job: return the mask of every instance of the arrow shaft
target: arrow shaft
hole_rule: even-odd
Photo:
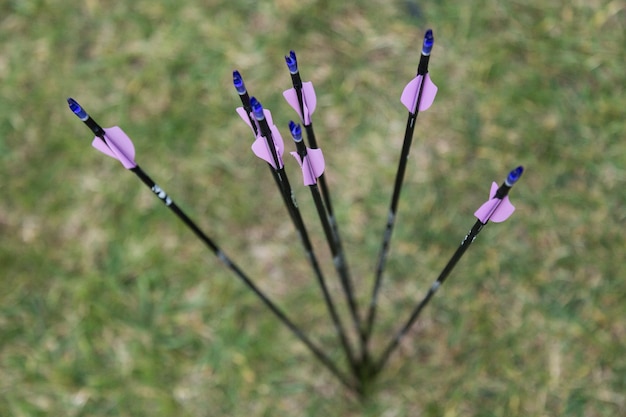
[[[251,107],[249,94],[246,92],[242,94],[240,94],[240,98],[242,103],[242,105],[247,115],[255,135],[255,138],[258,134],[258,129],[257,125],[254,120],[251,116],[252,111],[252,107]]]
[[[337,271],[342,289],[346,298],[355,329],[360,341],[363,341],[361,324],[353,289],[348,274],[347,266],[337,243],[339,240],[332,226],[321,196],[317,182],[308,186],[311,192],[326,239],[331,253],[333,257],[333,262]],[[300,161],[304,168],[307,160],[307,150],[305,145],[301,139],[295,143]],[[363,342],[360,344],[362,350],[364,346]],[[311,178],[315,178],[314,172]],[[309,165],[309,169],[313,168]],[[361,353],[363,356],[363,349]]]
[[[402,339],[408,332],[419,316],[421,312],[443,283],[466,251],[485,225],[478,220],[463,240],[438,277],[432,285],[423,299],[416,306],[406,322],[395,335],[382,354],[374,369],[375,374],[380,372],[384,367],[392,353],[399,345]]]
[[[335,261],[335,265],[338,271],[344,294],[352,316],[356,331],[359,337],[362,352],[364,352],[365,347],[365,338],[362,327],[357,305],[354,296],[353,285],[348,266],[332,204],[329,190],[324,173],[317,179],[322,193],[323,201],[321,207],[316,203],[317,209],[323,224],[328,222],[332,243],[329,239],[329,234],[325,229],[325,233]],[[294,72],[290,72],[291,76],[292,84],[296,93],[302,122],[305,128],[308,144],[311,149],[319,149],[312,123],[305,113],[303,83],[299,71]],[[309,122],[307,125],[307,118]]]
[[[293,86],[295,90],[299,105],[303,123],[305,122],[304,105],[304,100],[302,88],[303,84],[299,71],[294,73],[290,73]]]
[[[318,178],[318,183],[322,194],[325,211],[328,216],[338,250],[338,255],[341,259],[345,266],[349,285],[352,289],[352,284],[347,261],[345,255],[343,248],[342,241],[339,231],[332,204],[330,193],[324,173]],[[312,149],[319,149],[317,143],[312,123],[304,126],[309,146]],[[363,333],[360,330],[359,333]]]

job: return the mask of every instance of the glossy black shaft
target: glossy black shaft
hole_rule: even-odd
[[[410,316],[402,328],[398,331],[381,356],[374,369],[376,373],[380,372],[385,365],[393,351],[397,348],[400,342],[416,321],[424,307],[425,307],[445,280],[482,229],[484,224],[479,221],[477,221],[461,243],[436,280],[432,285],[425,296],[419,304],[415,307]]]

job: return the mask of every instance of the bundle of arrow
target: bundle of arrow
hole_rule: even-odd
[[[101,128],[74,99],[68,99],[69,108],[96,134],[92,144],[99,151],[120,161],[124,167],[137,175],[196,235],[276,316],[300,340],[304,343],[317,359],[347,387],[364,396],[369,383],[379,374],[402,339],[413,325],[421,312],[483,228],[489,222],[503,222],[516,210],[509,201],[508,192],[524,173],[521,166],[511,171],[502,185],[492,184],[488,200],[473,214],[478,219],[424,297],[415,307],[408,318],[377,359],[371,354],[369,346],[375,321],[378,296],[393,231],[409,153],[418,114],[431,106],[438,90],[430,78],[428,65],[434,41],[432,30],[428,30],[425,35],[416,77],[407,84],[401,96],[401,102],[408,110],[408,118],[388,214],[376,267],[371,298],[364,321],[359,313],[338,227],[333,210],[329,190],[324,176],[325,162],[314,133],[311,117],[316,108],[316,97],[312,82],[302,82],[295,53],[291,51],[285,58],[294,86],[283,93],[286,100],[297,113],[306,133],[308,146],[304,143],[301,125],[293,121],[288,125],[297,150],[292,153],[302,170],[303,182],[310,190],[325,236],[358,340],[350,340],[326,281],[284,167],[283,157],[285,146],[279,131],[273,122],[271,112],[263,107],[255,97],[250,97],[239,71],[233,71],[233,83],[243,105],[236,111],[252,130],[255,138],[252,147],[254,154],[267,163],[288,213],[298,234],[320,287],[331,319],[346,357],[348,372],[340,368],[319,345],[310,339],[302,328],[296,325],[284,311],[203,231],[135,162],[135,149],[131,140],[120,127]]]

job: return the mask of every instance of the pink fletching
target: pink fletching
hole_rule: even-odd
[[[508,195],[501,199],[494,198],[496,192],[498,188],[498,184],[493,181],[490,192],[490,200],[484,203],[474,214],[484,225],[488,221],[496,222],[497,223],[505,221],[515,211],[515,207],[510,203]]]
[[[247,113],[243,107],[239,107],[235,109],[237,113],[244,122],[252,129],[252,126],[250,122],[250,118],[249,118]]]
[[[317,179],[323,174],[325,167],[325,161],[321,149],[313,149],[307,148],[307,155],[303,161],[301,160],[300,155],[296,152],[291,152],[291,154],[298,162],[302,170],[304,185],[309,186],[317,183]]]
[[[280,133],[278,129],[275,125],[270,125],[271,127],[271,131],[274,141],[274,143],[278,154],[282,159],[282,157],[284,153],[284,142]]]
[[[405,87],[401,96],[401,102],[411,113],[415,112],[416,105],[423,76],[419,75],[409,82]],[[436,86],[431,80],[428,72],[425,76],[424,87],[424,91],[421,98],[419,109],[421,111],[425,111],[432,105],[438,90]]]
[[[237,107],[236,111],[243,121],[254,131],[250,122],[251,117],[253,121],[255,120],[253,115],[251,114],[249,118],[247,114],[243,107]],[[266,109],[264,109],[264,114],[267,121],[270,126],[273,124],[272,116],[270,111]]]
[[[290,88],[292,89],[284,90],[283,95],[285,99],[292,108],[296,111],[302,121],[303,117],[301,113],[299,103],[297,98],[297,94],[294,88]]]
[[[298,114],[306,126],[311,125],[311,119],[310,117],[316,109],[316,94],[312,82],[303,82],[302,92],[303,94],[303,105],[305,114],[304,117],[301,113],[296,91],[292,88],[284,91],[283,96],[288,103]]]
[[[277,169],[274,159],[265,137],[259,135],[252,145],[251,148],[254,154],[261,159],[269,163],[273,167]],[[283,168],[283,162],[282,157],[284,153],[284,143],[281,135],[275,125],[271,125],[271,130],[274,141],[274,145],[276,150],[280,167],[278,168]]]
[[[101,152],[120,161],[126,169],[131,169],[137,166],[134,160],[135,156],[135,149],[131,140],[122,129],[117,126],[104,129],[105,133],[105,141],[96,136],[92,142],[92,146]]]
[[[316,108],[316,94],[312,82],[303,82],[303,91],[305,103],[308,110],[309,116],[315,112]]]

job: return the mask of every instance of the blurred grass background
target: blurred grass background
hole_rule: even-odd
[[[219,416],[223,415],[508,416],[614,416],[626,414],[626,238],[625,48],[626,4],[617,0],[507,2],[494,0],[446,1],[192,1],[158,0],[114,1],[8,0],[0,6],[0,416]],[[233,111],[240,104],[231,83],[231,70],[240,69],[252,94],[273,111],[275,121],[287,139],[286,123],[295,116],[279,94],[291,84],[282,56],[292,48],[297,51],[304,80],[314,81],[319,101],[314,124],[327,160],[327,174],[361,304],[367,302],[406,119],[398,95],[414,75],[424,30],[432,27],[436,41],[429,70],[440,91],[432,109],[420,115],[383,290],[373,346],[378,353],[430,285],[474,221],[471,213],[486,199],[490,181],[501,182],[510,169],[521,163],[527,171],[510,196],[518,211],[508,222],[486,227],[382,373],[372,397],[362,405],[335,380],[154,196],[117,162],[90,149],[90,132],[66,109],[65,97],[73,96],[104,126],[121,125],[134,141],[139,164],[338,361],[342,357],[319,292],[265,166],[248,151],[253,136]],[[297,193],[330,281],[335,282],[307,189]],[[299,174],[293,161],[286,161],[295,185]]]

